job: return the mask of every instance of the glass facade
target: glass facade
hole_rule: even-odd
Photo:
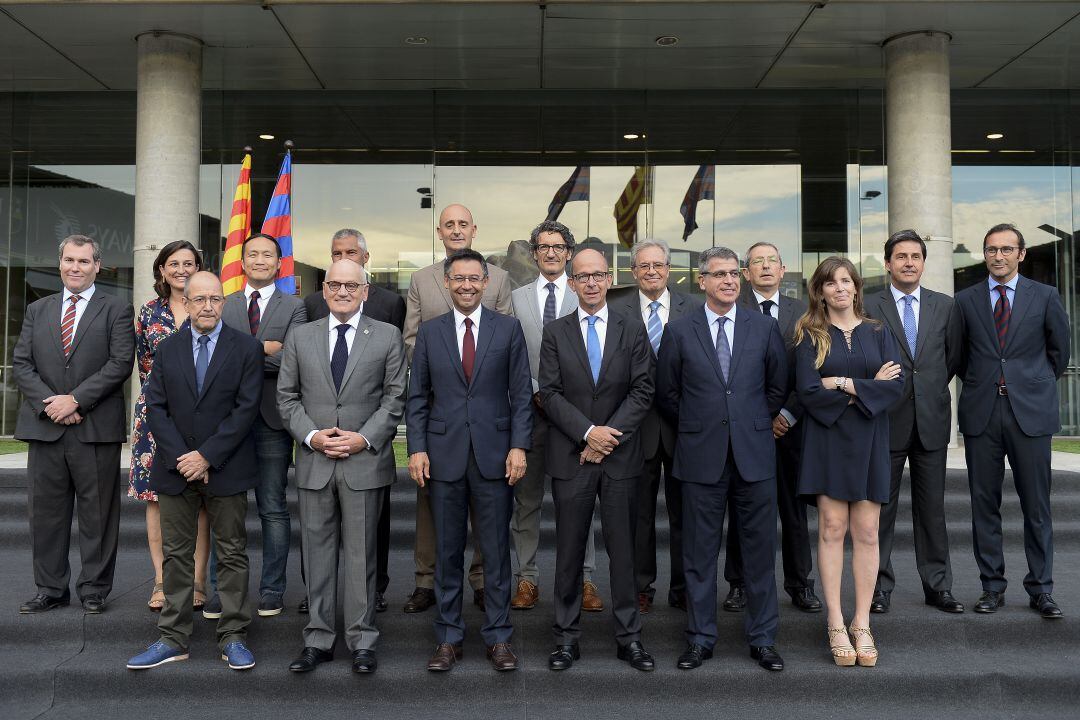
[[[256,92],[208,92],[204,95],[201,187],[202,245],[210,266],[217,269],[244,145],[254,146],[253,203],[257,228],[270,197],[286,138],[294,141],[293,234],[302,294],[316,288],[328,261],[330,235],[340,227],[356,227],[367,236],[375,282],[404,294],[411,272],[442,255],[434,230],[438,209],[454,201],[471,207],[479,229],[476,247],[508,270],[516,285],[536,277],[525,242],[532,227],[545,218],[554,193],[578,166],[590,168],[590,200],[568,203],[560,216],[581,242],[602,248],[615,266],[617,284],[631,283],[628,254],[617,238],[615,203],[637,168],[647,168],[648,197],[637,213],[637,236],[664,238],[673,248],[672,283],[695,293],[693,273],[701,249],[720,244],[741,251],[762,239],[778,244],[788,267],[784,292],[803,294],[803,281],[823,257],[841,252],[857,260],[871,288],[885,283],[882,248],[887,232],[887,159],[884,152],[883,97],[881,91],[438,91],[298,92],[270,97]],[[0,93],[0,307],[4,321],[0,436],[13,433],[18,396],[10,377],[11,356],[27,303],[60,289],[56,258],[58,240],[75,231],[95,236],[105,248],[101,284],[109,293],[132,297],[135,97],[131,92]],[[1063,91],[968,91],[952,94],[955,289],[983,280],[980,241],[987,226],[1012,221],[1023,230],[1030,249],[1021,272],[1059,288],[1074,326],[1074,347],[1079,336],[1076,252],[1080,231],[1080,95]],[[697,228],[683,241],[682,199],[700,165],[715,165],[715,198],[697,204]],[[1080,434],[1080,372],[1075,359],[1061,390],[1064,434]],[[985,138],[993,130],[1006,134],[1000,142]]]

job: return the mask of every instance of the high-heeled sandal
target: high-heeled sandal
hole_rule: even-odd
[[[204,584],[195,583],[193,587],[193,611],[201,611],[205,605],[207,598]]]
[[[155,583],[153,587],[151,596],[147,603],[148,607],[151,611],[156,613],[162,610],[165,600],[163,589],[163,583]]]
[[[851,644],[847,629],[842,626],[835,628],[831,628],[827,627],[828,640],[831,653],[836,665],[844,667],[855,665],[857,658],[857,651]],[[838,637],[846,641],[842,644],[839,644],[834,641]]]
[[[875,667],[878,659],[878,652],[874,638],[869,628],[861,628],[851,625],[848,629],[857,653],[857,662],[859,666],[866,667]],[[866,638],[869,642],[860,642],[860,637]]]

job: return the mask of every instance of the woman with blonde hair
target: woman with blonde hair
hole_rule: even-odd
[[[881,504],[888,501],[890,488],[889,427],[887,409],[901,398],[903,387],[899,349],[890,332],[864,314],[862,298],[863,282],[853,264],[844,257],[828,257],[814,271],[808,286],[808,310],[796,324],[796,390],[806,413],[803,420],[803,445],[798,494],[818,507],[818,566],[828,614],[827,628],[830,650],[837,666],[875,666],[879,654],[869,627],[870,606],[878,572],[878,524]],[[853,541],[852,566],[855,589],[855,609],[851,624],[846,629],[840,600],[845,538],[849,532]]]

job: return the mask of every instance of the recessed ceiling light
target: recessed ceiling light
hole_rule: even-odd
[[[662,47],[672,47],[678,44],[679,38],[675,36],[660,36],[655,39],[655,45]]]
[[[405,39],[405,43],[409,45],[426,45],[428,42],[428,38],[423,36],[410,36]]]
[[[635,140],[640,138],[640,135],[635,133],[627,133],[623,135],[623,138],[629,140]]]
[[[986,135],[986,138],[992,140],[999,140],[1004,138],[1004,134],[999,132],[994,132]]]
[[[265,133],[259,135],[259,138],[263,140],[272,140],[276,137],[272,134]]]

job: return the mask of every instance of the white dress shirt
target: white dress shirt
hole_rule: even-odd
[[[76,302],[75,317],[71,335],[73,343],[76,335],[81,318],[84,314],[90,300],[96,290],[96,285],[92,284],[85,290],[78,294],[80,299]],[[61,304],[60,321],[62,326],[64,316],[70,304],[70,298],[77,293],[73,293],[65,287],[63,293],[63,300]]]
[[[905,311],[905,304],[904,297],[908,294],[913,296],[912,308],[915,316],[915,329],[917,334],[920,316],[921,298],[921,286],[916,288],[912,293],[905,293],[894,286],[890,283],[889,287],[894,300],[899,317],[903,326]]]
[[[752,289],[752,293],[760,312],[761,304],[767,300],[771,300],[774,304],[770,309],[770,315],[775,319],[779,320],[779,311],[780,295],[779,291],[775,292],[771,297],[766,297],[760,294],[755,290]]]
[[[328,339],[329,355],[332,359],[334,349],[337,343],[338,333],[337,326],[345,324],[350,328],[345,333],[345,339],[347,348],[350,354],[358,329],[359,319],[361,314],[359,311],[342,323],[332,313],[328,319]],[[310,431],[304,440],[304,444],[311,448],[310,440],[318,431]],[[365,436],[369,451],[375,452],[375,450]]]
[[[547,284],[550,282],[555,284],[556,319],[560,315],[559,311],[562,306],[567,287],[567,275],[564,273],[554,280],[549,280],[541,274],[537,279],[535,288],[539,311],[539,315],[542,320],[548,295]]]
[[[725,317],[729,320],[724,325],[724,329],[731,355],[733,358],[735,353],[734,340],[734,329],[736,314],[736,305],[733,305],[729,311],[722,316],[716,313],[706,304],[705,311],[710,330],[710,335],[712,339],[714,348],[716,347],[718,325],[717,320],[721,317]]]
[[[671,303],[671,296],[669,291],[665,288],[663,292],[657,299],[660,304],[657,310],[662,324],[665,328],[668,322]],[[650,306],[653,301],[639,290],[638,294],[640,307],[642,318],[647,327],[652,312]]]
[[[265,287],[258,289],[260,296],[257,302],[260,313],[260,320],[265,313],[268,301],[275,291],[275,284],[273,283]],[[244,289],[245,299],[245,306],[250,308],[251,295],[256,289],[245,283]]]
[[[606,340],[606,329],[608,322],[608,306],[606,304],[594,314],[597,318],[595,324],[595,328],[599,341],[602,359]],[[589,324],[587,319],[591,316],[579,307],[577,313],[583,340],[587,354],[588,348],[588,330]],[[591,424],[582,438],[587,441],[588,435],[596,426]]]
[[[462,313],[455,307],[453,311],[455,323],[455,330],[457,342],[457,348],[459,352],[459,360],[462,356],[463,347],[465,332],[465,319],[469,317],[472,321],[472,332],[473,336],[474,350],[477,346],[482,306],[478,306],[469,316]]]

